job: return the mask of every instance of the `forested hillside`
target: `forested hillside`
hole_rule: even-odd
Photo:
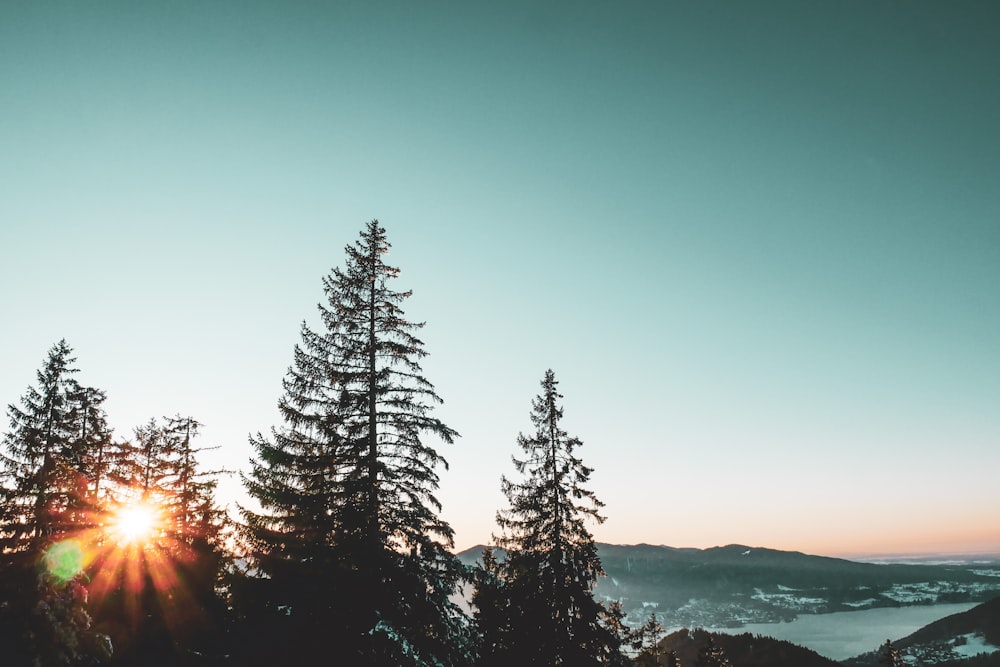
[[[892,644],[908,662],[936,666],[956,664],[993,665],[1000,664],[1000,596],[967,611],[946,617],[928,625],[905,637],[893,640]],[[846,665],[854,667],[869,667],[880,663],[877,650],[845,661]]]
[[[730,665],[740,667],[836,667],[840,664],[805,648],[769,637],[745,633],[739,634],[712,633],[697,629],[693,630],[682,629],[664,637],[658,645],[662,655],[674,654],[681,665],[703,665],[712,654],[708,647],[713,646],[717,648],[716,655],[723,655]]]
[[[678,625],[711,627],[738,626],[743,623],[790,620],[803,613],[822,613],[914,604],[985,601],[1000,592],[1000,572],[988,563],[939,565],[895,564],[875,564],[739,545],[697,550],[644,545],[626,546],[601,544],[599,551],[608,576],[600,580],[596,593],[607,598],[621,600],[627,611],[636,612],[653,605]]]

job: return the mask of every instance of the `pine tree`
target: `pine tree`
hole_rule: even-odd
[[[119,439],[112,436],[100,443],[99,449],[93,453],[95,473],[91,485],[93,499],[107,512],[139,499],[141,486],[139,481],[143,476],[142,463],[145,459],[139,440],[133,439]]]
[[[332,646],[347,664],[397,665],[458,664],[465,660],[467,625],[458,607],[448,600],[464,570],[449,550],[453,544],[452,529],[439,515],[437,468],[447,463],[423,438],[428,433],[450,443],[457,433],[430,414],[440,399],[421,373],[420,361],[426,354],[416,332],[424,325],[406,320],[400,305],[411,293],[393,290],[390,283],[400,272],[383,261],[390,247],[384,228],[372,220],[354,244],[346,247],[346,264],[322,279],[326,300],[319,307],[323,328],[315,332],[303,322],[301,345],[296,346],[279,407],[285,425],[272,429],[272,438],[251,437],[257,456],[244,483],[261,510],[243,509],[247,555],[257,577],[244,582],[242,590],[250,626],[267,626],[284,659],[291,645],[302,655],[321,655]],[[256,650],[261,663],[267,661],[266,651]]]
[[[161,505],[164,501],[163,494],[166,483],[173,471],[173,463],[170,458],[171,452],[165,439],[163,428],[155,418],[150,418],[148,422],[134,429],[135,449],[136,459],[132,465],[136,475],[134,491],[138,492],[143,500]]]
[[[498,658],[514,664],[541,665],[595,665],[612,661],[619,650],[618,640],[602,625],[603,607],[593,598],[593,588],[603,571],[594,541],[586,525],[586,520],[604,521],[598,510],[604,505],[585,486],[592,472],[574,453],[582,441],[569,435],[559,426],[563,413],[554,373],[549,369],[541,382],[542,393],[533,400],[531,418],[536,430],[532,436],[519,435],[518,444],[526,456],[522,459],[514,458],[515,469],[525,478],[518,483],[502,476],[502,489],[511,506],[497,514],[497,521],[502,531],[497,544],[508,552],[502,568],[502,589],[507,610],[506,637],[500,644]]]
[[[10,430],[5,433],[0,450],[0,643],[12,664],[60,665],[74,663],[89,656],[106,655],[104,639],[92,631],[83,572],[83,549],[89,539],[85,532],[94,526],[95,517],[89,491],[93,471],[93,448],[109,434],[98,412],[99,403],[87,404],[89,393],[76,382],[72,349],[63,339],[50,349],[45,363],[37,375],[38,387],[30,386],[21,400],[21,407],[8,406]]]
[[[610,650],[604,657],[602,664],[617,667],[632,667],[633,661],[628,658],[625,652],[631,647],[636,631],[632,630],[625,622],[627,615],[620,600],[613,600],[604,605],[602,612],[602,624],[610,635],[609,646]]]
[[[101,495],[102,485],[108,485],[108,470],[112,459],[113,437],[103,405],[107,394],[98,388],[90,387],[79,387],[72,398],[78,407],[75,415],[79,431],[75,446],[71,448],[68,458],[71,465],[84,474],[89,484],[86,496],[92,503]]]
[[[478,667],[499,667],[506,664],[503,657],[505,641],[510,637],[509,621],[510,611],[509,604],[504,595],[502,576],[502,566],[491,547],[486,547],[482,554],[481,561],[474,566],[472,573],[473,594],[472,599],[473,617],[478,633],[478,647],[479,659],[476,663]]]
[[[108,493],[116,499],[113,514],[143,509],[154,516],[154,531],[135,541],[122,543],[109,535],[110,546],[100,553],[94,563],[95,620],[115,629],[119,650],[114,663],[124,665],[182,662],[190,655],[222,655],[221,644],[227,621],[226,602],[219,593],[231,560],[223,543],[227,520],[224,511],[215,504],[216,471],[201,471],[197,456],[207,448],[194,446],[201,425],[195,418],[178,416],[150,420],[134,430],[134,443],[117,443],[114,448],[116,484],[108,484]]]
[[[707,634],[706,644],[699,649],[696,663],[697,667],[731,667],[730,661],[723,648],[717,644],[711,634]]]
[[[891,640],[887,639],[881,648],[878,658],[878,663],[883,667],[902,667],[905,663],[899,650],[892,645]]]
[[[219,593],[229,566],[230,559],[223,543],[228,520],[225,511],[217,506],[214,499],[219,470],[204,470],[199,467],[199,456],[213,447],[195,446],[202,424],[193,418],[176,415],[163,418],[163,424],[160,430],[163,448],[161,454],[168,472],[158,482],[163,501],[161,509],[165,528],[162,543],[162,552],[171,560],[177,583],[169,594],[159,601],[158,610],[164,617],[175,650],[185,652],[195,651],[199,654],[218,654],[227,622],[226,602]]]
[[[61,455],[62,461],[68,469],[73,470],[72,479],[73,489],[69,491],[66,518],[75,531],[89,530],[93,537],[102,529],[107,518],[108,500],[107,494],[102,494],[102,484],[107,489],[109,482],[109,465],[115,458],[113,434],[107,422],[107,415],[103,407],[106,395],[102,389],[77,385],[68,398],[71,406],[70,420],[75,423],[77,432],[68,442]]]
[[[70,464],[79,457],[76,440],[78,434],[76,420],[77,406],[74,399],[80,395],[79,386],[72,377],[76,372],[71,348],[62,340],[50,349],[46,363],[37,375],[38,387],[29,387],[21,401],[22,407],[8,406],[10,429],[5,435],[0,460],[4,477],[0,551],[21,551],[64,531],[69,527],[67,512],[74,504],[78,483],[74,476],[80,471]]]
[[[665,653],[659,643],[665,631],[655,612],[651,612],[647,620],[642,627],[635,632],[633,647],[640,652],[635,661],[637,665],[661,665],[660,659]]]
[[[195,447],[194,442],[199,435],[202,424],[193,418],[176,415],[164,418],[164,424],[160,430],[163,446],[160,459],[165,463],[166,474],[160,479],[158,486],[164,495],[164,513],[170,517],[171,534],[175,542],[182,543],[189,547],[196,543],[219,544],[226,522],[225,511],[215,506],[214,497],[218,477],[224,470],[201,470],[198,465],[199,455],[216,447]]]

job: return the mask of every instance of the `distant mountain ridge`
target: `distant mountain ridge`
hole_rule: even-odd
[[[614,545],[601,543],[597,547],[607,576],[599,580],[595,592],[600,598],[621,600],[632,624],[638,624],[654,609],[669,627],[740,627],[743,623],[788,621],[803,613],[822,613],[901,605],[984,601],[1000,593],[1000,563],[952,564],[878,564],[735,544],[707,549],[679,548],[649,545]],[[480,558],[483,547],[479,546],[460,553],[459,558],[468,565]]]

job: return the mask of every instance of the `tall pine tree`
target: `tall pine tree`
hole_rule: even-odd
[[[22,398],[20,407],[8,405],[9,428],[0,444],[0,643],[10,664],[58,665],[74,663],[88,656],[106,655],[104,640],[92,631],[83,572],[83,551],[96,518],[90,492],[97,446],[110,437],[100,410],[97,390],[85,390],[77,383],[71,347],[63,339],[51,348],[44,364],[37,374],[37,386],[30,386]]]
[[[390,248],[384,227],[372,220],[354,244],[346,247],[346,263],[322,280],[326,299],[319,307],[323,328],[317,332],[302,323],[302,343],[296,347],[279,408],[285,425],[272,429],[272,438],[250,438],[257,455],[244,484],[261,509],[244,511],[249,562],[255,575],[242,587],[249,627],[265,627],[284,660],[294,651],[302,658],[335,655],[345,664],[392,665],[456,665],[466,660],[467,620],[450,600],[463,570],[451,552],[454,533],[439,515],[437,468],[447,463],[425,440],[430,434],[450,443],[457,434],[430,413],[440,399],[422,373],[419,361],[427,354],[415,333],[424,325],[406,320],[401,305],[411,293],[391,288],[399,272],[383,260]],[[254,655],[264,663],[272,657],[258,643]]]
[[[68,512],[81,502],[76,493],[79,485],[75,477],[81,470],[80,460],[78,422],[80,387],[73,377],[77,370],[73,366],[72,350],[63,339],[50,349],[44,367],[37,372],[38,387],[30,386],[21,400],[21,407],[8,405],[10,430],[5,434],[0,459],[4,480],[0,522],[0,551],[22,551],[52,536],[66,532],[71,520]]]
[[[491,647],[484,647],[484,657],[490,664],[561,665],[586,666],[620,662],[620,639],[602,623],[605,614],[602,605],[593,598],[593,588],[603,571],[594,541],[586,525],[586,520],[604,521],[598,510],[604,505],[585,486],[592,472],[574,453],[582,441],[569,435],[559,426],[563,413],[554,373],[549,369],[541,382],[542,393],[533,400],[531,418],[536,430],[532,436],[519,435],[518,442],[525,458],[514,458],[515,469],[523,478],[521,482],[502,477],[502,489],[511,506],[497,514],[497,521],[503,533],[495,540],[508,553],[499,570],[499,593],[491,593],[503,618],[500,624],[504,636]]]

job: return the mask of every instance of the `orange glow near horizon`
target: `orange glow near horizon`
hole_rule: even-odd
[[[834,511],[803,513],[793,508],[765,508],[739,515],[738,520],[724,512],[706,512],[706,517],[690,522],[685,515],[665,514],[652,521],[647,517],[635,517],[625,520],[612,516],[604,525],[592,527],[596,541],[615,544],[650,544],[702,549],[733,544],[844,558],[895,556],[1000,555],[1000,528],[988,508],[956,517],[924,507],[909,511],[857,506],[846,513]]]

